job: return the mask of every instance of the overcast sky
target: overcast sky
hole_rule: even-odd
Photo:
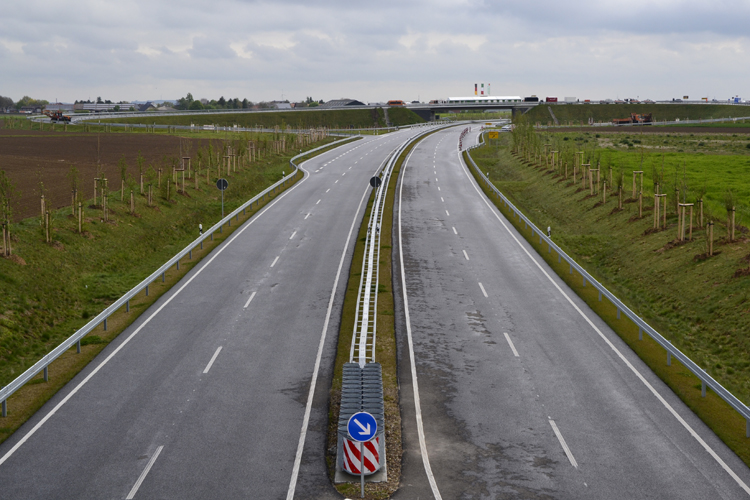
[[[0,25],[0,94],[17,100],[24,95],[63,102],[97,98],[120,100],[176,99],[190,92],[196,98],[240,97],[252,100],[356,98],[368,102],[392,99],[425,100],[473,94],[473,83],[491,83],[492,95],[574,96],[581,99],[703,97],[723,99],[736,95],[750,99],[750,1],[602,0],[557,1],[503,0],[329,1],[157,0],[11,0],[3,3]]]

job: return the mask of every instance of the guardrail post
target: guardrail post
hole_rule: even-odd
[[[180,268],[179,263],[180,265],[179,258],[176,263],[176,269],[179,270]]]
[[[104,331],[107,331],[108,327],[107,329],[107,318],[105,318],[103,323],[103,327]]]
[[[671,352],[667,351],[667,365],[670,366],[671,366]]]
[[[214,234],[212,231],[211,236],[211,241],[213,241],[213,234]]]
[[[228,219],[228,227],[231,227],[231,219],[232,218]]]
[[[702,397],[706,397],[706,385],[704,380],[701,380],[701,395]]]
[[[45,382],[48,382],[49,378],[48,370],[48,366],[45,366],[43,370],[43,377]]]
[[[602,293],[603,292],[599,291],[598,298],[601,303],[602,300]]]
[[[7,417],[7,400],[3,400],[2,403],[2,417]]]
[[[750,419],[746,419],[746,438],[750,438]],[[4,405],[4,402],[3,403]]]
[[[82,353],[81,352],[81,343],[80,338],[76,343],[76,349],[78,354]]]
[[[583,280],[583,287],[587,286],[586,285],[586,279],[584,275]]]
[[[570,267],[569,274],[572,274],[572,264],[571,262]]]
[[[190,250],[189,253],[189,259],[192,259],[192,250]]]
[[[617,319],[620,319],[620,310],[621,309],[617,308]]]
[[[163,272],[162,275],[162,282],[165,282],[165,272]]]
[[[126,302],[126,312],[129,312],[130,310],[130,304],[129,300],[127,301]]]
[[[643,328],[639,327],[639,340],[642,340],[643,339],[642,334],[642,329]]]

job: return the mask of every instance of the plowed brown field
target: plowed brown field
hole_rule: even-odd
[[[14,207],[14,220],[40,215],[40,182],[43,182],[48,207],[59,208],[71,205],[71,186],[67,177],[72,165],[79,169],[80,191],[85,199],[93,198],[94,179],[97,175],[97,155],[111,191],[120,191],[119,159],[124,155],[130,176],[138,177],[137,158],[139,151],[145,159],[144,170],[151,164],[155,167],[171,165],[171,159],[186,156],[194,156],[198,148],[208,146],[209,142],[214,142],[214,148],[220,147],[220,140],[196,139],[186,139],[175,136],[158,134],[128,134],[124,133],[96,134],[80,134],[0,129],[0,170],[4,170],[16,186],[18,195]]]

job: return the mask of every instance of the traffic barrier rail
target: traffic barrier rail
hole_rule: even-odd
[[[385,204],[386,193],[394,166],[405,149],[412,143],[425,135],[446,126],[438,126],[429,128],[407,139],[387,157],[382,173],[382,182],[377,192],[370,215],[363,259],[362,268],[355,312],[354,330],[351,345],[349,362],[358,362],[361,368],[369,362],[375,362],[376,323],[377,313],[377,291],[379,279],[379,271],[380,239],[379,228]]]
[[[213,240],[213,234],[217,231],[221,232],[225,224],[231,225],[231,219],[239,216],[240,212],[244,214],[246,209],[265,198],[268,194],[275,193],[278,188],[285,185],[298,173],[299,167],[294,161],[320,150],[350,140],[346,138],[304,152],[290,159],[290,166],[294,169],[291,173],[246,202],[215,224],[145,279],[117,300],[85,325],[47,354],[7,385],[0,390],[0,399],[2,406],[2,416],[7,417],[7,399],[20,388],[41,372],[44,372],[44,380],[48,381],[48,368],[50,364],[74,345],[80,353],[80,340],[102,323],[107,330],[107,318],[124,306],[129,311],[129,301],[145,289],[148,296],[148,287],[161,276],[163,281],[165,272],[175,265],[179,269],[179,260],[189,254],[192,258],[192,250],[203,243],[207,239]]]
[[[600,283],[572,258],[568,255],[515,206],[510,201],[486,176],[477,165],[471,156],[470,150],[484,145],[484,139],[482,134],[481,142],[466,149],[468,159],[483,183],[502,201],[515,217],[531,228],[533,238],[538,233],[540,244],[546,242],[549,248],[549,252],[556,251],[559,263],[563,258],[570,266],[570,275],[575,269],[582,277],[584,287],[588,282],[598,290],[600,302],[604,296],[616,307],[618,319],[624,314],[639,327],[639,339],[642,339],[643,331],[667,351],[667,364],[671,365],[672,355],[676,358],[701,381],[702,389],[702,396],[705,397],[707,386],[711,389],[746,419],[746,437],[750,438],[750,409],[727,389],[714,379],[704,370],[667,340]]]

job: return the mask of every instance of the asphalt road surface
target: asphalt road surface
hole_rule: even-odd
[[[0,445],[0,499],[73,499],[340,498],[329,482],[324,461],[327,403],[341,307],[354,242],[370,189],[368,181],[389,153],[416,131],[403,131],[383,136],[367,137],[314,158],[301,166],[310,174],[244,225],[144,314],[7,441]]]
[[[402,173],[401,226],[408,321],[402,307],[399,316],[401,402],[405,452],[401,487],[394,498],[492,499],[496,498],[553,499],[720,499],[748,498],[750,471],[546,265],[478,189],[456,151],[460,129],[454,128],[431,135],[415,149]],[[464,139],[464,146],[475,141],[476,130]],[[394,262],[399,262],[399,248],[394,244]],[[401,267],[393,275],[400,283]]]

